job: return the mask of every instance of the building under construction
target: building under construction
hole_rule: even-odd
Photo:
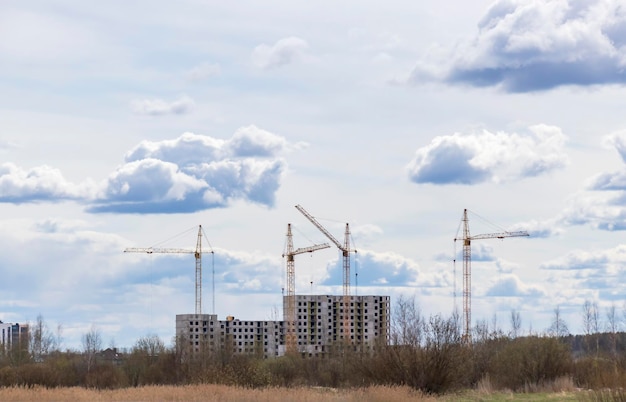
[[[295,295],[295,256],[331,247],[328,243],[294,249],[291,224],[287,224],[287,239],[285,252],[287,277],[287,291],[283,298],[283,321],[242,321],[231,316],[219,321],[216,314],[202,314],[202,253],[214,253],[211,247],[209,252],[202,247],[203,231],[199,225],[195,250],[157,247],[128,248],[124,252],[157,253],[178,253],[195,254],[195,313],[176,315],[176,336],[179,344],[194,353],[215,353],[252,354],[268,358],[291,354],[300,354],[304,356],[322,356],[331,352],[335,348],[348,348],[361,351],[371,350],[378,345],[387,345],[389,340],[390,296],[358,296],[350,294],[350,254],[357,251],[351,249],[349,224],[345,226],[344,241],[340,242],[300,205],[295,205],[297,209],[341,251],[343,270],[343,295]]]
[[[295,295],[296,312],[295,329],[296,348],[295,352],[303,356],[324,356],[337,347],[349,346],[355,350],[370,351],[379,345],[387,345],[389,340],[389,332],[390,296],[349,296],[349,306],[344,305],[345,296],[327,295]],[[225,352],[252,355],[267,358],[277,357],[286,354],[289,349],[286,340],[289,326],[286,321],[242,321],[229,316],[226,320],[218,320],[215,314],[182,314],[176,316],[176,335],[182,346],[187,346],[193,352],[205,352],[214,353]],[[286,314],[288,296],[283,296],[283,310]],[[348,328],[349,334],[344,330]]]

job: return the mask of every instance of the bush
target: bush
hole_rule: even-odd
[[[115,366],[110,364],[95,365],[86,375],[85,380],[85,386],[90,388],[103,389],[114,389],[128,386],[127,378],[125,376],[122,370]]]
[[[491,381],[496,387],[514,390],[519,390],[529,385],[537,385],[555,380],[560,377],[566,376],[571,373],[572,363],[571,353],[568,346],[560,342],[557,338],[533,336],[511,340],[492,360],[488,373]]]

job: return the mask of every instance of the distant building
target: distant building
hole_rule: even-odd
[[[388,344],[389,340],[390,323],[389,319],[390,309],[390,296],[349,296],[349,306],[344,306],[344,297],[327,295],[296,295],[295,307],[297,339],[297,349],[301,354],[315,355],[327,353],[333,346],[349,344],[362,351],[373,350],[376,345]],[[347,317],[349,333],[344,333],[344,321]],[[284,314],[286,315],[287,296],[283,297]]]
[[[343,345],[348,344],[359,350],[373,350],[377,345],[389,343],[389,330],[390,296],[350,296],[350,306],[344,306],[344,296],[320,295],[296,295],[296,317],[297,349],[299,353],[305,356],[323,355],[329,353],[335,345]],[[226,353],[254,355],[265,358],[270,358],[284,355],[286,350],[285,341],[286,321],[242,321],[230,316],[225,320],[218,320],[217,315],[205,314],[182,314],[176,316],[176,334],[180,345],[193,352]],[[344,320],[347,314],[349,334],[344,333]],[[283,296],[284,314],[286,315],[287,296]]]
[[[252,354],[266,358],[282,355],[285,351],[281,347],[283,339],[283,321],[242,321],[230,316],[225,320],[218,320],[217,315],[203,314],[182,314],[176,316],[176,332],[180,345],[195,353],[206,351],[211,353],[226,352],[237,354]]]
[[[121,365],[124,361],[123,356],[118,350],[118,349],[114,347],[110,347],[97,353],[97,360],[111,364],[117,365]]]
[[[4,323],[0,320],[0,351],[4,350],[5,351],[9,350],[15,347],[28,347],[28,324],[10,323]]]

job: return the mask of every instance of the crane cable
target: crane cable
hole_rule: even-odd
[[[354,249],[349,251],[354,251],[355,257],[354,255],[355,269],[355,296],[358,296],[358,269],[359,261],[357,257],[358,255],[356,248],[357,247],[353,247],[353,248]],[[352,245],[355,246],[355,242],[350,231],[350,240]]]
[[[206,241],[209,247],[211,253],[211,257],[212,279],[212,314],[215,315],[215,254],[212,246],[205,231],[204,232],[204,227],[202,227],[202,235],[203,237]]]

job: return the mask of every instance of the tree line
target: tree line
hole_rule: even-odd
[[[29,337],[9,349],[0,350],[0,386],[43,386],[47,387],[78,386],[101,388],[133,387],[156,384],[169,385],[203,383],[214,383],[247,387],[288,386],[359,387],[373,385],[406,385],[425,392],[439,394],[488,385],[491,389],[521,391],[549,385],[565,379],[576,387],[597,389],[626,387],[626,333],[621,331],[615,308],[608,309],[604,321],[595,302],[586,301],[581,311],[584,334],[571,336],[558,306],[555,311],[551,326],[541,333],[523,332],[520,313],[512,310],[510,330],[506,333],[498,328],[497,322],[478,321],[473,328],[471,343],[462,338],[460,316],[454,313],[449,316],[438,314],[427,316],[422,314],[414,298],[399,297],[393,308],[389,340],[380,342],[373,350],[361,352],[342,344],[333,345],[332,352],[318,357],[303,357],[298,354],[266,359],[252,355],[239,355],[227,350],[217,351],[201,347],[199,351],[187,350],[187,342],[175,339],[169,347],[156,335],[141,337],[126,353],[120,353],[114,348],[103,349],[100,331],[94,327],[82,336],[82,350],[61,350],[61,328],[51,332],[41,315],[30,328]]]

